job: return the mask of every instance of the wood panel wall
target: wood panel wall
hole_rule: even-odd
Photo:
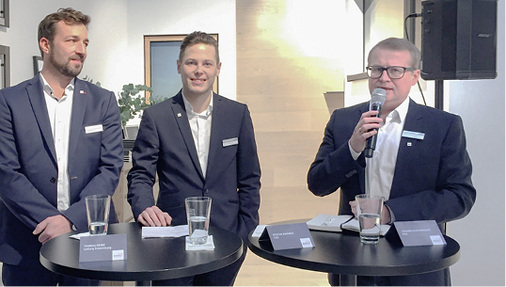
[[[327,66],[328,60],[296,53],[289,43],[283,39],[278,22],[283,16],[285,1],[238,0],[236,4],[237,20],[237,100],[247,104],[250,110],[254,126],[262,171],[262,179],[260,217],[260,224],[293,219],[310,218],[320,213],[333,214],[337,212],[338,196],[335,194],[322,198],[314,196],[307,188],[306,178],[308,169],[315,156],[323,137],[324,128],[329,118],[329,111],[323,94],[328,91],[334,91],[343,85],[335,76],[334,68]],[[328,285],[325,274],[283,266],[265,260],[249,252],[236,282],[238,286],[254,285],[259,286],[273,285],[277,286]]]

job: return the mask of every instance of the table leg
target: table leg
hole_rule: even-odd
[[[340,274],[339,285],[342,286],[357,286],[357,276],[355,275],[350,275]]]

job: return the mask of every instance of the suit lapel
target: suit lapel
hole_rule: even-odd
[[[48,113],[42,85],[40,78],[41,77],[37,75],[33,80],[30,85],[27,86],[27,93],[35,116],[40,130],[43,138],[47,145],[54,160],[56,159],[56,154],[54,145],[54,141],[52,132],[51,125]]]
[[[398,153],[396,162],[396,166],[392,183],[391,190],[390,198],[395,197],[396,191],[400,190],[397,186],[400,184],[399,181],[400,176],[397,175],[404,173],[403,172],[402,168],[408,165],[412,158],[413,157],[409,155],[414,151],[415,146],[408,146],[408,142],[413,141],[413,139],[406,138],[401,136]],[[419,132],[423,130],[423,115],[420,111],[419,106],[414,101],[410,99],[410,102],[408,112],[406,115],[403,131],[414,131]]]
[[[86,86],[80,80],[76,78],[74,89],[72,109],[71,122],[70,130],[69,147],[69,155],[71,155],[75,152],[79,138],[82,132],[84,116],[86,109],[88,99],[88,95],[89,91]]]
[[[206,178],[209,178],[210,173],[214,170],[217,170],[214,168],[212,168],[214,163],[217,156],[218,152],[222,147],[221,141],[223,138],[221,134],[221,129],[227,126],[225,114],[226,110],[222,106],[223,103],[218,95],[213,93],[213,109],[211,129],[210,144],[209,149],[207,169],[207,173]]]
[[[186,112],[184,108],[184,104],[181,92],[172,98],[172,110],[181,135],[182,136],[191,159],[195,167],[202,179],[204,178],[197,155],[196,148],[194,141]]]

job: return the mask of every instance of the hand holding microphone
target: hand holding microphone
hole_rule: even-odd
[[[385,89],[377,88],[373,90],[370,103],[370,111],[374,110],[379,112],[378,113],[378,117],[381,117],[381,111],[382,107],[386,100],[386,93]],[[377,133],[367,139],[366,146],[364,151],[365,155],[365,157],[370,158],[372,158],[374,150],[375,150],[377,138]]]
[[[359,121],[356,126],[350,142],[351,147],[356,153],[365,152],[365,157],[372,157],[372,154],[375,148],[377,135],[377,130],[380,126],[381,122],[381,109],[386,99],[386,91],[378,88],[373,91],[371,99],[369,111],[363,113]]]

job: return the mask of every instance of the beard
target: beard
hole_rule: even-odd
[[[70,77],[75,77],[79,75],[83,67],[84,59],[84,57],[79,55],[75,55],[69,58],[64,62],[60,62],[56,59],[55,54],[51,51],[49,55],[49,60],[50,62],[62,75]],[[81,60],[81,64],[71,65],[69,61],[73,59],[77,59]]]

